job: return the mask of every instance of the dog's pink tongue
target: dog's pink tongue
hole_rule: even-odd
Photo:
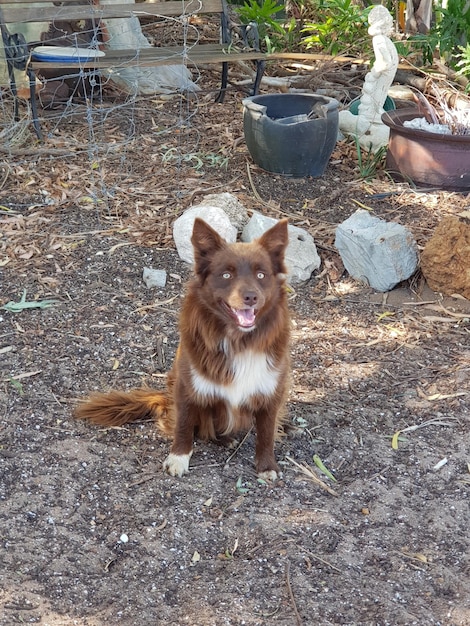
[[[255,308],[250,308],[248,309],[233,309],[234,312],[238,320],[239,325],[242,327],[249,327],[254,325],[255,321]]]

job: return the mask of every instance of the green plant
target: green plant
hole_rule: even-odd
[[[375,177],[378,169],[382,166],[387,152],[387,147],[384,146],[375,152],[371,150],[363,150],[356,136],[355,140],[358,162],[359,171],[361,176],[364,180],[369,180]]]
[[[458,59],[456,63],[456,67],[458,70],[458,74],[466,77],[470,79],[470,43],[467,43],[466,46],[459,46],[458,49],[459,51],[456,57]],[[467,92],[470,88],[470,81],[466,88]]]
[[[236,489],[240,494],[245,495],[249,492],[249,488],[252,487],[251,483],[247,482],[247,483],[243,482],[241,475],[237,480],[236,485]]]
[[[260,39],[264,39],[269,32],[277,32],[282,35],[284,31],[282,23],[274,18],[276,14],[284,10],[284,5],[276,3],[276,0],[261,0],[259,3],[258,0],[246,0],[242,6],[236,8],[236,10],[240,17],[242,23],[247,24],[254,21],[257,25],[259,30]]]
[[[6,304],[0,308],[9,312],[20,312],[26,309],[38,308],[43,309],[48,308],[55,305],[59,301],[52,299],[41,300],[35,301],[26,301],[26,295],[27,291],[24,289],[21,299],[17,302],[11,301]]]
[[[168,148],[167,144],[161,147],[165,151],[162,156],[162,162],[165,164],[180,165],[184,162],[197,171],[202,170],[204,166],[214,168],[227,168],[228,164],[228,157],[221,154],[198,152],[183,154],[175,147]]]
[[[11,377],[8,378],[9,381],[12,385],[18,392],[20,396],[24,396],[25,394],[24,389],[22,383],[15,379]]]
[[[436,52],[452,67],[457,70],[460,65],[462,74],[468,73],[469,62],[464,60],[470,58],[470,52],[466,52],[470,30],[470,0],[448,0],[445,7],[443,0],[437,0],[434,7],[435,21],[428,33],[415,33],[401,41],[397,41],[396,45],[399,55],[409,59],[414,54],[419,53],[421,56],[420,60],[415,62],[416,65],[424,65],[433,63]],[[459,59],[464,63],[459,63]]]
[[[273,33],[271,38],[273,44],[276,49],[280,49],[288,51],[292,51],[298,49],[301,38],[301,26],[298,20],[292,17],[283,23],[283,30],[282,34],[278,33]]]
[[[446,6],[436,6],[436,25],[431,31],[438,35],[439,41],[439,53],[451,62],[453,57],[456,53],[460,46],[467,46],[470,29],[470,3],[465,0],[447,0]]]
[[[420,52],[422,56],[421,60],[422,64],[432,64],[437,52],[451,67],[458,70],[458,60],[463,60],[463,67],[469,67],[465,60],[466,49],[470,28],[470,2],[466,0],[448,0],[445,7],[443,0],[438,0],[434,6],[435,22],[427,34],[417,33],[410,36],[405,40],[397,43],[397,50],[400,55],[409,58],[412,53]],[[460,73],[466,73],[465,69]]]
[[[365,8],[353,3],[353,0],[319,0],[317,9],[322,21],[308,22],[301,31],[309,34],[303,38],[302,42],[308,48],[318,48],[326,53],[334,55],[341,53],[347,53],[360,55],[364,54],[364,50],[371,51],[372,45],[367,33],[367,18],[372,6]]]
[[[278,51],[292,51],[299,48],[301,33],[298,23],[293,17],[290,20],[284,23],[281,31],[277,30],[265,34],[262,43],[261,48],[264,48],[267,53],[272,53]]]
[[[274,0],[245,0],[244,4],[235,8],[243,24],[256,23],[258,31],[260,48],[269,53],[279,50],[291,50],[299,45],[300,37],[300,31],[298,23],[294,18],[285,18],[285,7]],[[278,18],[275,17],[282,12],[282,16]]]
[[[419,61],[414,62],[417,65],[421,65],[432,64],[436,48],[439,46],[439,35],[435,32],[431,32],[427,34],[416,33],[410,36],[406,39],[400,41],[396,41],[395,43],[399,56],[410,59],[411,55],[419,55]]]

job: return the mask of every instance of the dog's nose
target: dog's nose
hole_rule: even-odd
[[[247,291],[249,292],[245,292],[244,297],[243,295],[244,304],[251,307],[255,305],[256,305],[258,298],[256,292],[252,291]]]

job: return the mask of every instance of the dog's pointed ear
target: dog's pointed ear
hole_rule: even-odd
[[[206,222],[200,218],[195,218],[191,240],[194,252],[194,266],[196,274],[204,278],[207,274],[210,260],[215,252],[223,248],[227,245],[224,239],[210,226]]]
[[[284,256],[288,243],[288,222],[286,218],[276,223],[273,227],[268,230],[258,239],[258,243],[268,252],[271,258],[273,266],[273,270],[275,274],[286,274],[287,272],[284,262]]]

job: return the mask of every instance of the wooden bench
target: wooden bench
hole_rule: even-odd
[[[13,67],[22,68],[29,72],[31,89],[36,75],[47,76],[47,72],[58,70],[94,72],[116,68],[139,66],[175,65],[182,64],[193,68],[203,64],[222,63],[221,87],[215,101],[222,102],[227,87],[229,62],[250,60],[256,62],[256,75],[252,89],[253,94],[257,93],[264,70],[266,57],[259,49],[256,25],[251,25],[252,43],[250,48],[244,36],[242,48],[235,49],[232,45],[231,30],[226,0],[163,0],[139,2],[135,4],[120,4],[110,5],[100,4],[98,0],[63,0],[59,3],[50,0],[50,6],[37,6],[30,0],[17,0],[13,3],[6,0],[0,0],[0,15],[3,40],[13,94],[16,98]],[[106,38],[106,20],[114,18],[127,18],[135,16],[143,21],[171,18],[183,21],[205,14],[216,16],[220,23],[220,43],[200,43],[181,45],[118,50],[108,48]],[[40,60],[29,55],[39,45],[50,45],[48,41],[36,41],[25,43],[21,36],[10,32],[11,24],[41,22],[55,24],[65,20],[89,24],[99,37],[94,37],[94,48],[98,47],[106,54],[86,61]],[[58,36],[52,43],[56,46],[67,46],[65,35],[63,44]],[[36,132],[38,132],[37,117],[34,112]],[[30,102],[34,102],[32,90]]]

